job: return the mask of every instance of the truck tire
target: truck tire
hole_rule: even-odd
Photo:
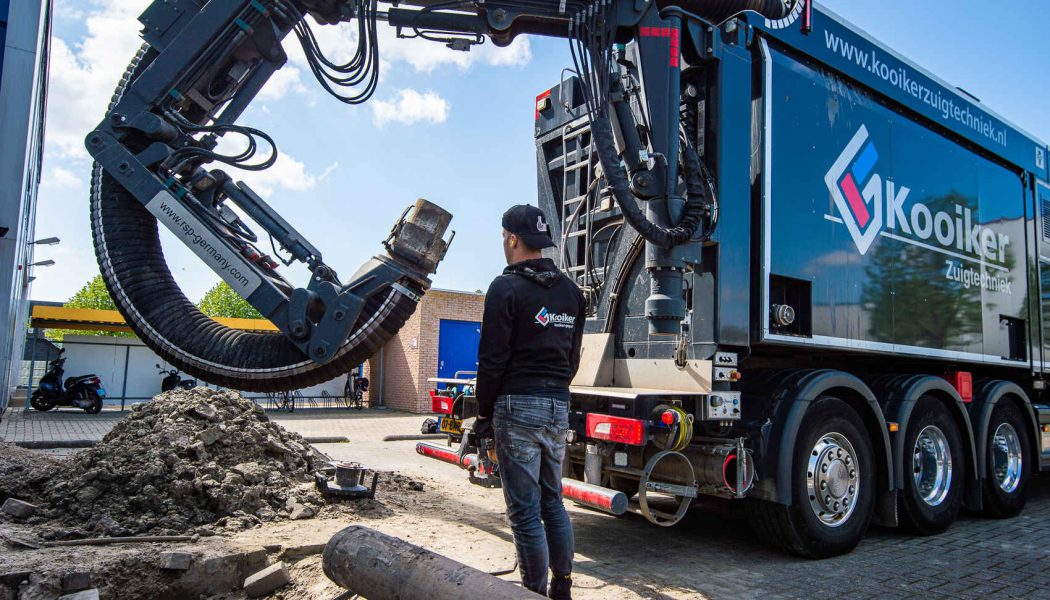
[[[1032,476],[1031,441],[1027,434],[1028,427],[1018,407],[1012,402],[1004,400],[998,403],[993,410],[989,425],[987,438],[981,442],[985,444],[986,476],[983,483],[984,508],[982,513],[993,518],[1006,518],[1016,516],[1024,507],[1027,500],[1028,484]]]
[[[837,398],[825,396],[816,400],[807,411],[797,436],[793,454],[792,477],[792,505],[788,506],[766,501],[753,501],[749,504],[753,527],[769,543],[791,553],[810,558],[825,558],[848,553],[860,542],[868,527],[872,514],[876,481],[876,467],[873,450],[861,419],[853,409]]]
[[[904,475],[904,487],[900,497],[901,526],[921,535],[932,535],[946,530],[955,520],[962,505],[966,467],[961,437],[957,426],[944,404],[932,396],[923,396],[917,402],[909,419],[905,434],[903,464],[899,465]]]
[[[116,306],[138,338],[159,356],[174,367],[206,382],[241,391],[282,391],[302,388],[333,379],[364,361],[396,334],[416,308],[416,301],[400,291],[391,288],[368,299],[348,338],[325,364],[316,364],[281,333],[251,333],[226,327],[206,316],[183,293],[167,266],[160,241],[157,220],[135,197],[96,163],[92,172],[90,199],[90,216],[95,250],[104,282]],[[144,44],[129,65],[114,94],[108,110],[114,108],[130,85],[154,60],[158,53]],[[425,291],[414,283],[404,282],[413,294],[420,295]]]

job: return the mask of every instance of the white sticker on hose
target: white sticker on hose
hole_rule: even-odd
[[[244,264],[244,258],[233,254],[232,250],[208,229],[203,224],[198,218],[182,205],[168,192],[162,190],[145,207],[183,243],[192,249],[195,254],[237,292],[243,297],[247,297],[261,285],[261,278],[254,272],[246,268],[241,268]]]

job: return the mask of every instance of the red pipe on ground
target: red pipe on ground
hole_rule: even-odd
[[[628,508],[628,497],[622,492],[572,479],[562,479],[562,496],[582,505],[615,515],[622,515]]]
[[[416,448],[416,453],[467,469],[474,469],[483,474],[489,474],[481,463],[477,454],[473,453],[464,455],[461,460],[457,452],[449,448],[439,446],[424,442],[418,442]]]
[[[579,504],[615,515],[620,515],[627,511],[628,503],[628,497],[622,492],[570,479],[562,479],[562,496]],[[418,454],[432,458],[467,469],[476,469],[482,474],[486,474],[477,454],[472,453],[464,455],[461,460],[458,453],[449,448],[440,446],[425,442],[417,442],[416,449]]]
[[[448,448],[424,442],[418,442],[416,448],[418,454],[459,466],[460,464],[458,453]]]

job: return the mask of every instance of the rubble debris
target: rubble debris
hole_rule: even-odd
[[[25,500],[38,498],[41,490],[63,465],[63,461],[4,442],[0,442],[0,502],[12,497]]]
[[[170,551],[161,553],[159,559],[159,568],[166,570],[176,570],[183,571],[189,569],[192,562],[192,557],[191,553]]]
[[[75,454],[43,490],[42,512],[48,519],[85,530],[80,535],[126,536],[147,533],[166,535],[191,531],[203,536],[216,534],[216,528],[240,530],[268,521],[313,517],[324,500],[314,488],[312,472],[325,461],[299,436],[270,421],[260,406],[232,391],[217,391],[199,387],[191,390],[174,389],[134,408],[96,447]],[[78,532],[43,529],[42,537],[77,537]]]
[[[63,593],[68,593],[80,591],[87,589],[91,587],[91,571],[74,571],[62,575],[61,580],[61,589]]]
[[[291,579],[286,566],[283,562],[278,562],[260,571],[249,576],[244,582],[244,590],[248,596],[253,598],[266,595],[290,583]]]
[[[2,511],[11,516],[18,519],[25,519],[33,515],[39,509],[36,505],[13,498],[7,498],[2,505]]]
[[[17,599],[21,600],[52,600],[59,597],[61,592],[61,584],[59,578],[54,573],[31,573],[26,580],[22,581],[18,587]]]

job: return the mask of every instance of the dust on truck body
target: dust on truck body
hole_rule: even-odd
[[[678,336],[651,336],[645,309],[651,290],[643,244],[602,188],[579,84],[570,77],[537,97],[536,122],[540,204],[551,220],[562,269],[579,283],[590,301],[584,356],[573,390],[567,476],[627,497],[637,496],[637,509],[658,525],[674,524],[693,500],[744,501],[757,531],[791,552],[825,557],[852,549],[872,521],[932,534],[949,526],[962,506],[1005,517],[1023,508],[1030,476],[1050,463],[1050,411],[1043,394],[1050,339],[1041,288],[1050,286],[1050,212],[1046,146],[1003,120],[967,94],[940,81],[819,6],[777,23],[747,13],[718,27],[687,21],[681,35],[683,136],[692,136],[708,170],[718,224],[709,240],[682,246],[689,265],[682,292],[688,315]]]

